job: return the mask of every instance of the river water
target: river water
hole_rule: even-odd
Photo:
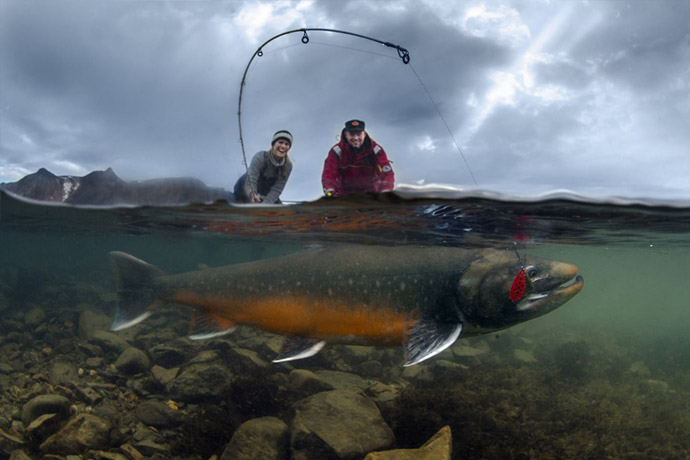
[[[1,193],[0,202],[0,324],[0,348],[7,345],[29,309],[40,306],[47,316],[92,308],[112,316],[113,301],[96,306],[93,299],[74,298],[84,285],[106,294],[115,290],[107,253],[114,250],[127,252],[173,273],[277,256],[310,247],[348,244],[397,246],[412,245],[506,249],[576,264],[586,283],[582,292],[554,312],[489,337],[459,339],[472,349],[490,351],[467,360],[458,357],[458,367],[441,368],[433,359],[423,365],[432,371],[425,377],[407,376],[395,368],[382,374],[407,383],[397,406],[384,416],[395,434],[397,447],[418,447],[442,426],[449,425],[453,431],[454,458],[686,458],[690,453],[690,292],[690,203],[588,199],[566,194],[529,199],[447,191],[433,193],[408,190],[398,194],[330,200],[276,207],[244,207],[221,203],[175,207],[73,207],[24,201]],[[338,360],[306,360],[292,364],[314,370],[327,367],[338,371]],[[189,451],[190,457],[211,455],[233,434],[228,437]],[[280,416],[284,411],[268,402],[258,413]],[[23,398],[4,395],[3,407],[20,406]],[[39,351],[45,347],[46,338],[38,335],[30,346]],[[0,381],[4,386],[14,383],[9,370]],[[11,428],[11,416],[0,422],[5,432]],[[453,356],[443,355],[441,361],[453,361]],[[31,335],[30,326],[19,333]],[[64,359],[55,353],[47,359]],[[105,356],[105,365],[115,357]]]

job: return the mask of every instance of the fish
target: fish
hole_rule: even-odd
[[[450,247],[348,245],[343,247],[307,249],[283,256],[176,274],[167,274],[161,269],[122,251],[110,252],[117,290],[117,306],[111,330],[118,331],[139,323],[166,304],[180,304],[192,307],[189,335],[190,339],[206,339],[230,333],[239,325],[247,325],[287,337],[273,363],[313,357],[328,343],[380,346],[403,346],[405,366],[412,366],[436,355],[452,345],[460,336],[467,337],[495,332],[546,314],[566,303],[582,290],[584,282],[575,265],[499,249],[470,249]]]

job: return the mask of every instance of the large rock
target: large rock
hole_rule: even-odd
[[[106,351],[121,353],[130,346],[127,341],[118,335],[111,332],[101,330],[97,330],[92,333],[90,342],[100,347]]]
[[[364,460],[451,460],[452,450],[452,438],[451,431],[449,426],[445,426],[440,430],[421,447],[418,449],[400,449],[378,452],[373,452],[367,455]]]
[[[123,351],[114,363],[116,368],[125,374],[132,375],[143,372],[147,372],[151,366],[150,360],[145,352],[133,347],[129,347]]]
[[[95,331],[108,331],[113,319],[101,313],[95,312],[91,310],[85,310],[80,314],[78,322],[78,333],[81,338],[86,339],[91,339]]]
[[[356,390],[346,389],[322,392],[301,400],[293,406],[294,415],[290,427],[290,443],[294,460],[308,460],[317,458],[321,460],[348,460],[360,459],[369,452],[386,449],[392,446],[395,441],[393,432],[383,419],[379,410],[374,402]]]
[[[57,361],[52,363],[49,372],[49,382],[53,385],[67,385],[72,384],[78,381],[78,372],[76,366],[71,363]]]
[[[84,450],[94,448],[102,448],[108,446],[110,441],[109,436],[112,425],[108,420],[89,414],[83,413],[71,419],[64,427],[44,441],[40,446],[41,451],[48,453],[61,454],[61,455],[82,453]]]
[[[166,404],[160,401],[145,401],[138,405],[135,411],[136,417],[144,423],[159,428],[176,427],[182,422],[182,418],[179,412],[173,409]]]
[[[186,367],[168,386],[168,390],[173,398],[188,402],[196,402],[208,399],[215,399],[221,397],[229,390],[233,380],[232,374],[222,365],[214,362],[196,364]]]
[[[261,417],[244,422],[234,433],[229,443],[221,455],[220,460],[253,460],[257,459],[268,460],[282,460],[288,457],[288,427],[283,421],[274,417]]]
[[[327,370],[316,371],[316,375],[323,381],[331,385],[336,389],[358,389],[362,390],[367,388],[372,385],[374,381],[362,377],[356,374],[347,372]]]
[[[304,397],[324,391],[329,391],[336,389],[333,385],[320,378],[318,375],[311,371],[304,369],[295,369],[290,372],[286,386],[287,388],[292,394]]]
[[[69,417],[70,413],[70,402],[65,396],[54,394],[45,394],[34,397],[23,406],[22,413],[22,422],[27,425],[36,418],[41,415],[51,413],[58,414],[60,418],[65,419]]]

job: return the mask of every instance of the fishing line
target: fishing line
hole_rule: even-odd
[[[412,64],[409,65],[412,71],[437,112],[442,122],[449,134],[455,146],[468,170],[475,185],[479,185],[466,158],[463,151],[456,140],[438,105],[435,101],[424,83]],[[358,48],[312,41],[309,43],[330,47],[350,50],[374,55],[393,60],[396,58],[390,56]]]
[[[359,48],[349,47],[347,46],[330,44],[321,42],[311,41],[310,43],[312,44],[335,48],[344,49],[377,56],[393,60],[397,60],[394,57],[380,53],[375,52]]]
[[[423,89],[429,98],[432,104],[435,108],[444,125],[450,136],[456,148],[460,154],[470,174],[475,185],[478,185],[477,181],[469,164],[465,156],[443,115],[434,99],[419,75],[411,63],[409,66],[413,73],[414,73]]]

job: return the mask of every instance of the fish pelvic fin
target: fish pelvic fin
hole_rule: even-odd
[[[326,342],[322,340],[308,337],[299,337],[294,336],[290,337],[287,337],[284,341],[279,354],[272,362],[276,363],[289,361],[307,358],[315,355],[325,346]]]
[[[194,312],[190,324],[190,328],[188,337],[193,340],[199,340],[208,339],[221,336],[232,333],[236,329],[236,324],[220,316],[209,313],[199,312]]]
[[[155,287],[155,279],[165,274],[161,269],[124,252],[112,251],[110,255],[117,288],[117,303],[116,312],[110,330],[117,331],[136,325],[151,315],[156,307],[164,306],[166,302],[158,298]]]
[[[448,323],[440,322],[430,319],[421,319],[411,326],[408,339],[404,342],[405,367],[411,366],[419,363],[441,352],[453,344],[461,334],[462,328],[462,323]]]

